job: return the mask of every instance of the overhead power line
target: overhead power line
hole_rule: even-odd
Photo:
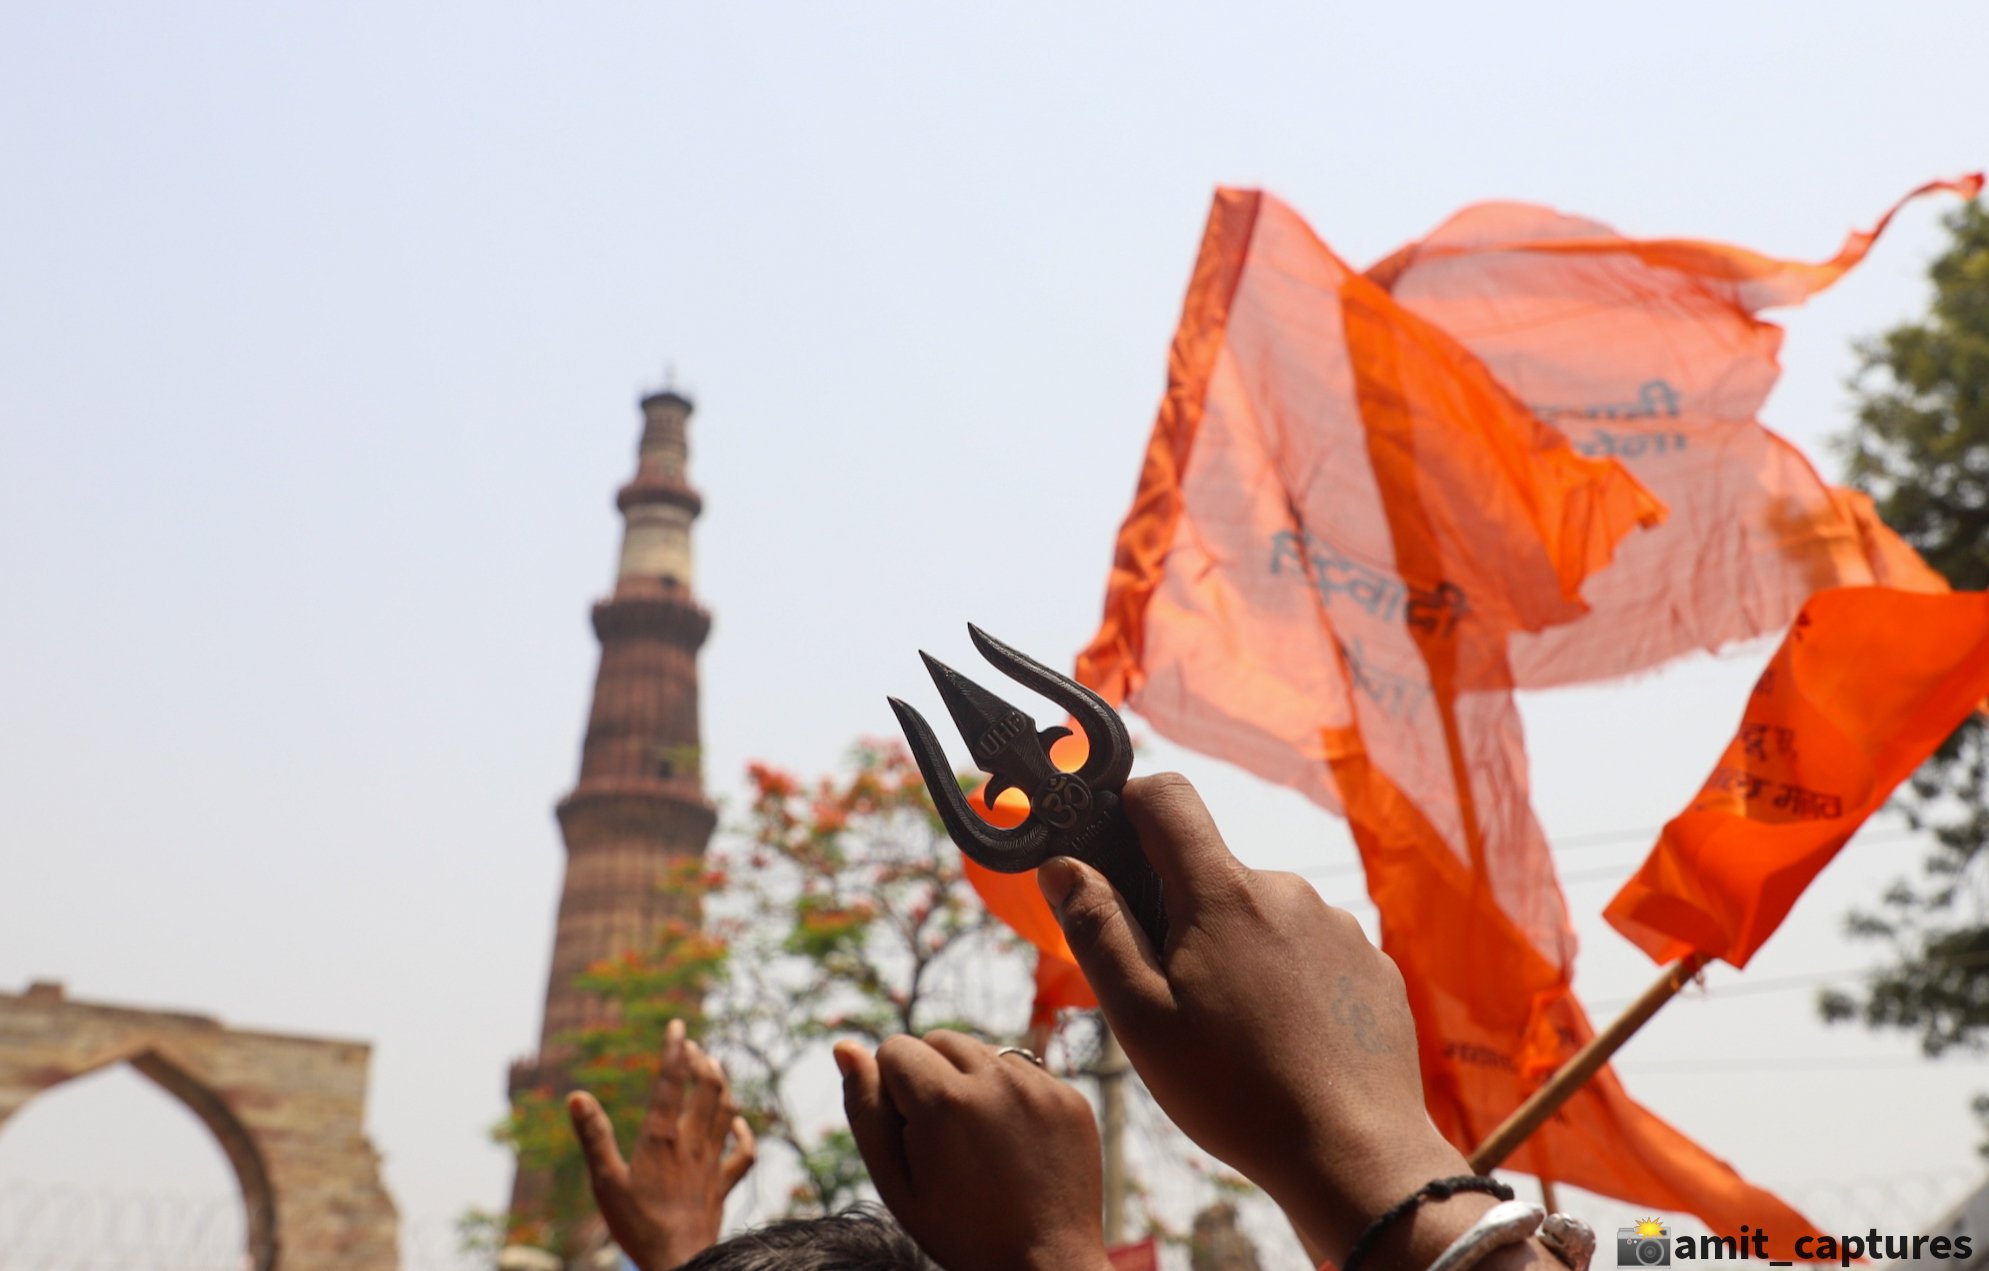
[[[1715,986],[1709,986],[1700,994],[1680,994],[1679,1001],[1708,1002],[1717,999],[1771,993],[1835,982],[1859,979],[1873,974],[1881,968],[1865,967],[1779,977],[1768,977],[1731,981]],[[1989,964],[1989,950],[1971,953],[1921,959],[1952,966],[1973,966]],[[1599,1000],[1588,1004],[1593,1012],[1605,1012],[1620,1009],[1630,1004],[1633,998]]]
[[[1816,1071],[1893,1068],[1916,1066],[1938,1061],[1923,1055],[1897,1056],[1838,1056],[1738,1057],[1707,1059],[1652,1060],[1629,1059],[1615,1065],[1622,1071],[1632,1074],[1691,1074],[1754,1071],[1786,1072],[1812,1070]]]
[[[1836,971],[1734,981],[1689,996],[1686,1000],[1709,1001],[1718,998],[1774,993],[1861,978],[1873,974],[1875,968],[1856,968]],[[1563,850],[1642,840],[1654,840],[1662,827],[1640,827],[1570,836],[1555,840],[1551,845],[1556,854]],[[1625,879],[1641,860],[1641,854],[1637,859],[1558,873],[1558,880],[1564,887]],[[1362,876],[1364,867],[1357,863],[1294,871],[1310,881]],[[1905,826],[1889,826],[1860,833],[1859,841],[1880,843],[1920,836],[1924,831]],[[1325,898],[1338,908],[1367,912],[1376,908],[1365,895]],[[1600,999],[1586,1004],[1593,1012],[1602,1013],[1620,1009],[1632,1003],[1634,997]],[[1950,958],[1957,966],[1989,962],[1989,953]]]
[[[1645,846],[1654,844],[1663,827],[1648,827],[1631,830],[1598,832],[1594,835],[1550,841],[1550,850],[1558,855],[1561,851],[1635,841]],[[1622,877],[1641,860],[1641,851],[1638,857],[1616,864],[1592,866],[1580,870],[1559,872],[1558,877],[1563,884],[1583,883]],[[1364,875],[1364,866],[1356,862],[1292,871],[1309,880],[1320,881],[1344,877],[1358,877]],[[1861,832],[1857,837],[1859,842],[1880,843],[1916,837],[1924,832],[1901,826]]]

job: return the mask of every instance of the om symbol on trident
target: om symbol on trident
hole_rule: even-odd
[[[1073,826],[1091,809],[1093,801],[1091,790],[1081,777],[1071,773],[1058,772],[1047,781],[1036,794],[1032,805],[1052,827],[1067,829]]]

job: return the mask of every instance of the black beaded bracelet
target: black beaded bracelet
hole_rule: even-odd
[[[1387,1228],[1428,1200],[1444,1200],[1462,1192],[1474,1192],[1492,1195],[1502,1202],[1514,1199],[1514,1191],[1505,1184],[1487,1176],[1465,1175],[1433,1180],[1373,1220],[1356,1240],[1339,1266],[1339,1271],[1356,1271],[1369,1250]]]

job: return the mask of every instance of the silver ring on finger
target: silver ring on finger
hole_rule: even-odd
[[[1044,1060],[1032,1050],[1019,1046],[1008,1046],[997,1050],[997,1058],[1013,1054],[1021,1056],[1031,1063],[1040,1068],[1045,1067]]]

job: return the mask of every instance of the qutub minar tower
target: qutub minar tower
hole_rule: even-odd
[[[576,786],[556,807],[567,858],[538,1052],[511,1067],[510,1090],[561,1085],[562,1036],[576,1029],[610,1021],[612,1006],[574,988],[574,979],[594,962],[653,947],[660,927],[672,917],[690,917],[662,889],[673,863],[703,855],[717,819],[701,780],[697,654],[710,629],[710,616],[695,600],[690,532],[702,501],[687,481],[687,423],[694,406],[688,397],[667,388],[642,398],[643,427],[635,476],[616,495],[625,526],[614,592],[592,608],[592,624],[602,650]],[[513,1184],[514,1213],[540,1195],[543,1180],[520,1173]]]

